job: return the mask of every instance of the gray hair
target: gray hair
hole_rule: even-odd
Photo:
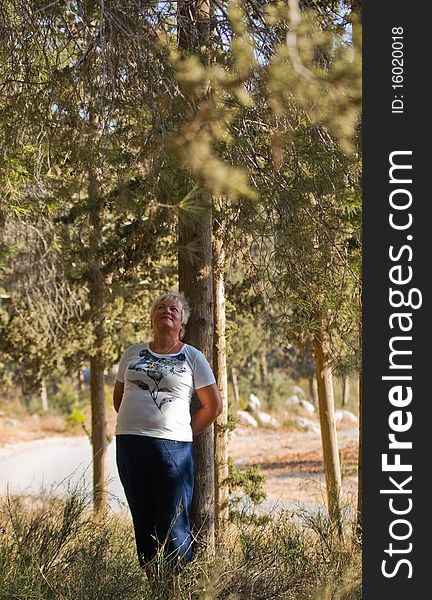
[[[188,300],[182,292],[171,291],[160,296],[156,299],[151,308],[150,313],[150,318],[151,324],[153,324],[153,320],[156,310],[160,303],[166,300],[171,301],[175,301],[181,304],[181,321],[182,325],[179,338],[182,339],[185,333],[185,327],[189,319],[191,310]]]

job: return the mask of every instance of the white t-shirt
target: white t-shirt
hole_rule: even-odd
[[[194,347],[185,343],[177,354],[160,354],[150,351],[148,343],[130,345],[122,356],[118,369],[117,380],[124,383],[124,392],[117,419],[116,434],[132,434],[181,441],[192,441],[190,403],[194,389],[198,389],[215,383],[215,378],[211,368],[203,353]]]

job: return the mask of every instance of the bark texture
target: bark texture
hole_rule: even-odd
[[[362,368],[360,368],[358,387],[358,405],[359,433],[358,437],[359,441],[358,460],[358,485],[357,508],[357,520],[356,527],[358,535],[361,536],[362,530],[362,491],[363,487],[362,476]],[[359,321],[359,349],[361,352],[362,346],[362,320]],[[359,301],[361,309],[361,295]]]
[[[46,384],[45,380],[43,379],[41,383],[40,390],[41,407],[43,412],[48,412],[49,408],[49,407]]]
[[[187,223],[179,221],[179,287],[189,300],[191,307],[191,316],[187,325],[185,340],[202,351],[212,365],[213,343],[213,292],[212,269],[212,227],[211,212],[209,209],[200,220]],[[191,512],[191,522],[193,530],[199,541],[211,555],[214,551],[214,440],[213,425],[196,437],[193,444],[196,470],[194,495]],[[197,398],[192,404],[192,411],[196,410]],[[192,244],[194,251],[189,251]]]
[[[90,225],[89,252],[90,259],[89,268],[89,299],[95,339],[95,347],[94,352],[90,359],[90,382],[92,429],[91,437],[93,458],[93,490],[94,510],[97,515],[103,515],[107,509],[107,495],[106,491],[107,475],[107,447],[104,374],[106,363],[104,348],[105,336],[104,319],[105,297],[105,279],[101,268],[102,230],[102,220],[98,203],[98,182],[95,173],[91,170],[89,177]]]
[[[179,219],[179,287],[185,294],[191,305],[191,317],[186,330],[186,341],[201,350],[212,365],[213,341],[213,291],[212,268],[212,219],[211,210],[207,209],[203,215],[187,221]],[[194,439],[194,452],[196,473],[194,494],[191,512],[191,524],[198,541],[210,555],[214,554],[214,432],[212,426]],[[177,22],[178,44],[180,51],[192,52],[200,57],[204,63],[208,62],[208,53],[210,41],[210,0],[179,0],[177,7]],[[204,194],[201,199],[203,204],[210,204],[209,199]]]
[[[346,375],[344,375],[342,381],[342,406],[345,407],[347,406],[349,402],[350,392],[350,386],[349,377]]]
[[[334,400],[332,374],[328,359],[328,343],[327,336],[323,333],[315,334],[314,345],[314,350],[316,366],[316,373],[318,388],[318,398],[320,423],[325,470],[329,514],[332,520],[339,520],[339,501],[341,485],[341,477],[339,455],[334,413]]]
[[[233,388],[235,404],[238,408],[240,405],[240,395],[237,376],[237,371],[235,367],[231,367],[231,376]]]
[[[214,242],[214,282],[215,304],[215,325],[214,358],[213,364],[218,387],[221,393],[223,409],[214,426],[215,460],[215,538],[217,548],[222,545],[226,534],[229,518],[228,495],[229,497],[228,479],[229,475],[228,470],[228,390],[226,348],[226,331],[225,297],[224,276],[225,250],[218,226],[216,224]]]

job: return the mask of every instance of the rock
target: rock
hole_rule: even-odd
[[[273,417],[267,413],[260,411],[257,414],[258,419],[262,424],[269,425],[275,427],[279,427],[279,422]]]
[[[258,423],[256,419],[251,415],[247,412],[242,410],[238,410],[237,412],[237,416],[238,416],[241,423],[250,425],[253,427],[258,427]]]
[[[255,394],[251,393],[249,395],[249,406],[251,410],[255,411],[259,411],[261,407],[261,401]]]
[[[301,398],[300,398],[296,395],[294,394],[287,399],[287,404],[291,404],[298,405],[305,409],[307,411],[311,413],[314,413],[316,409],[314,405],[310,402],[305,399]]]
[[[314,413],[316,410],[315,406],[310,402],[304,399],[302,399],[299,401],[299,405],[307,411],[307,412]]]
[[[296,422],[298,426],[307,431],[312,431],[318,433],[320,430],[319,425],[313,421],[305,417],[299,417]]]
[[[294,394],[303,398],[306,399],[306,395],[302,388],[299,386],[295,385],[292,389],[293,393]]]
[[[300,400],[297,395],[293,394],[288,398],[286,402],[289,404],[300,404]]]
[[[357,424],[358,418],[353,412],[343,409],[339,409],[335,411],[335,420],[338,422],[344,419],[350,421]]]
[[[11,419],[7,419],[3,422],[7,425],[14,427],[18,427],[20,423],[18,420],[10,418]]]

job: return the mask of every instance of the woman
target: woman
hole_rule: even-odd
[[[156,554],[162,544],[168,556],[184,563],[191,559],[191,538],[189,520],[189,512],[193,494],[194,474],[192,439],[206,429],[222,411],[222,403],[212,370],[201,351],[181,341],[191,311],[183,294],[171,292],[158,298],[151,308],[150,316],[153,340],[147,343],[130,345],[120,360],[113,396],[114,409],[118,412],[116,432],[118,470],[132,515],[139,561],[144,567]],[[195,391],[202,407],[190,418],[190,401]]]

